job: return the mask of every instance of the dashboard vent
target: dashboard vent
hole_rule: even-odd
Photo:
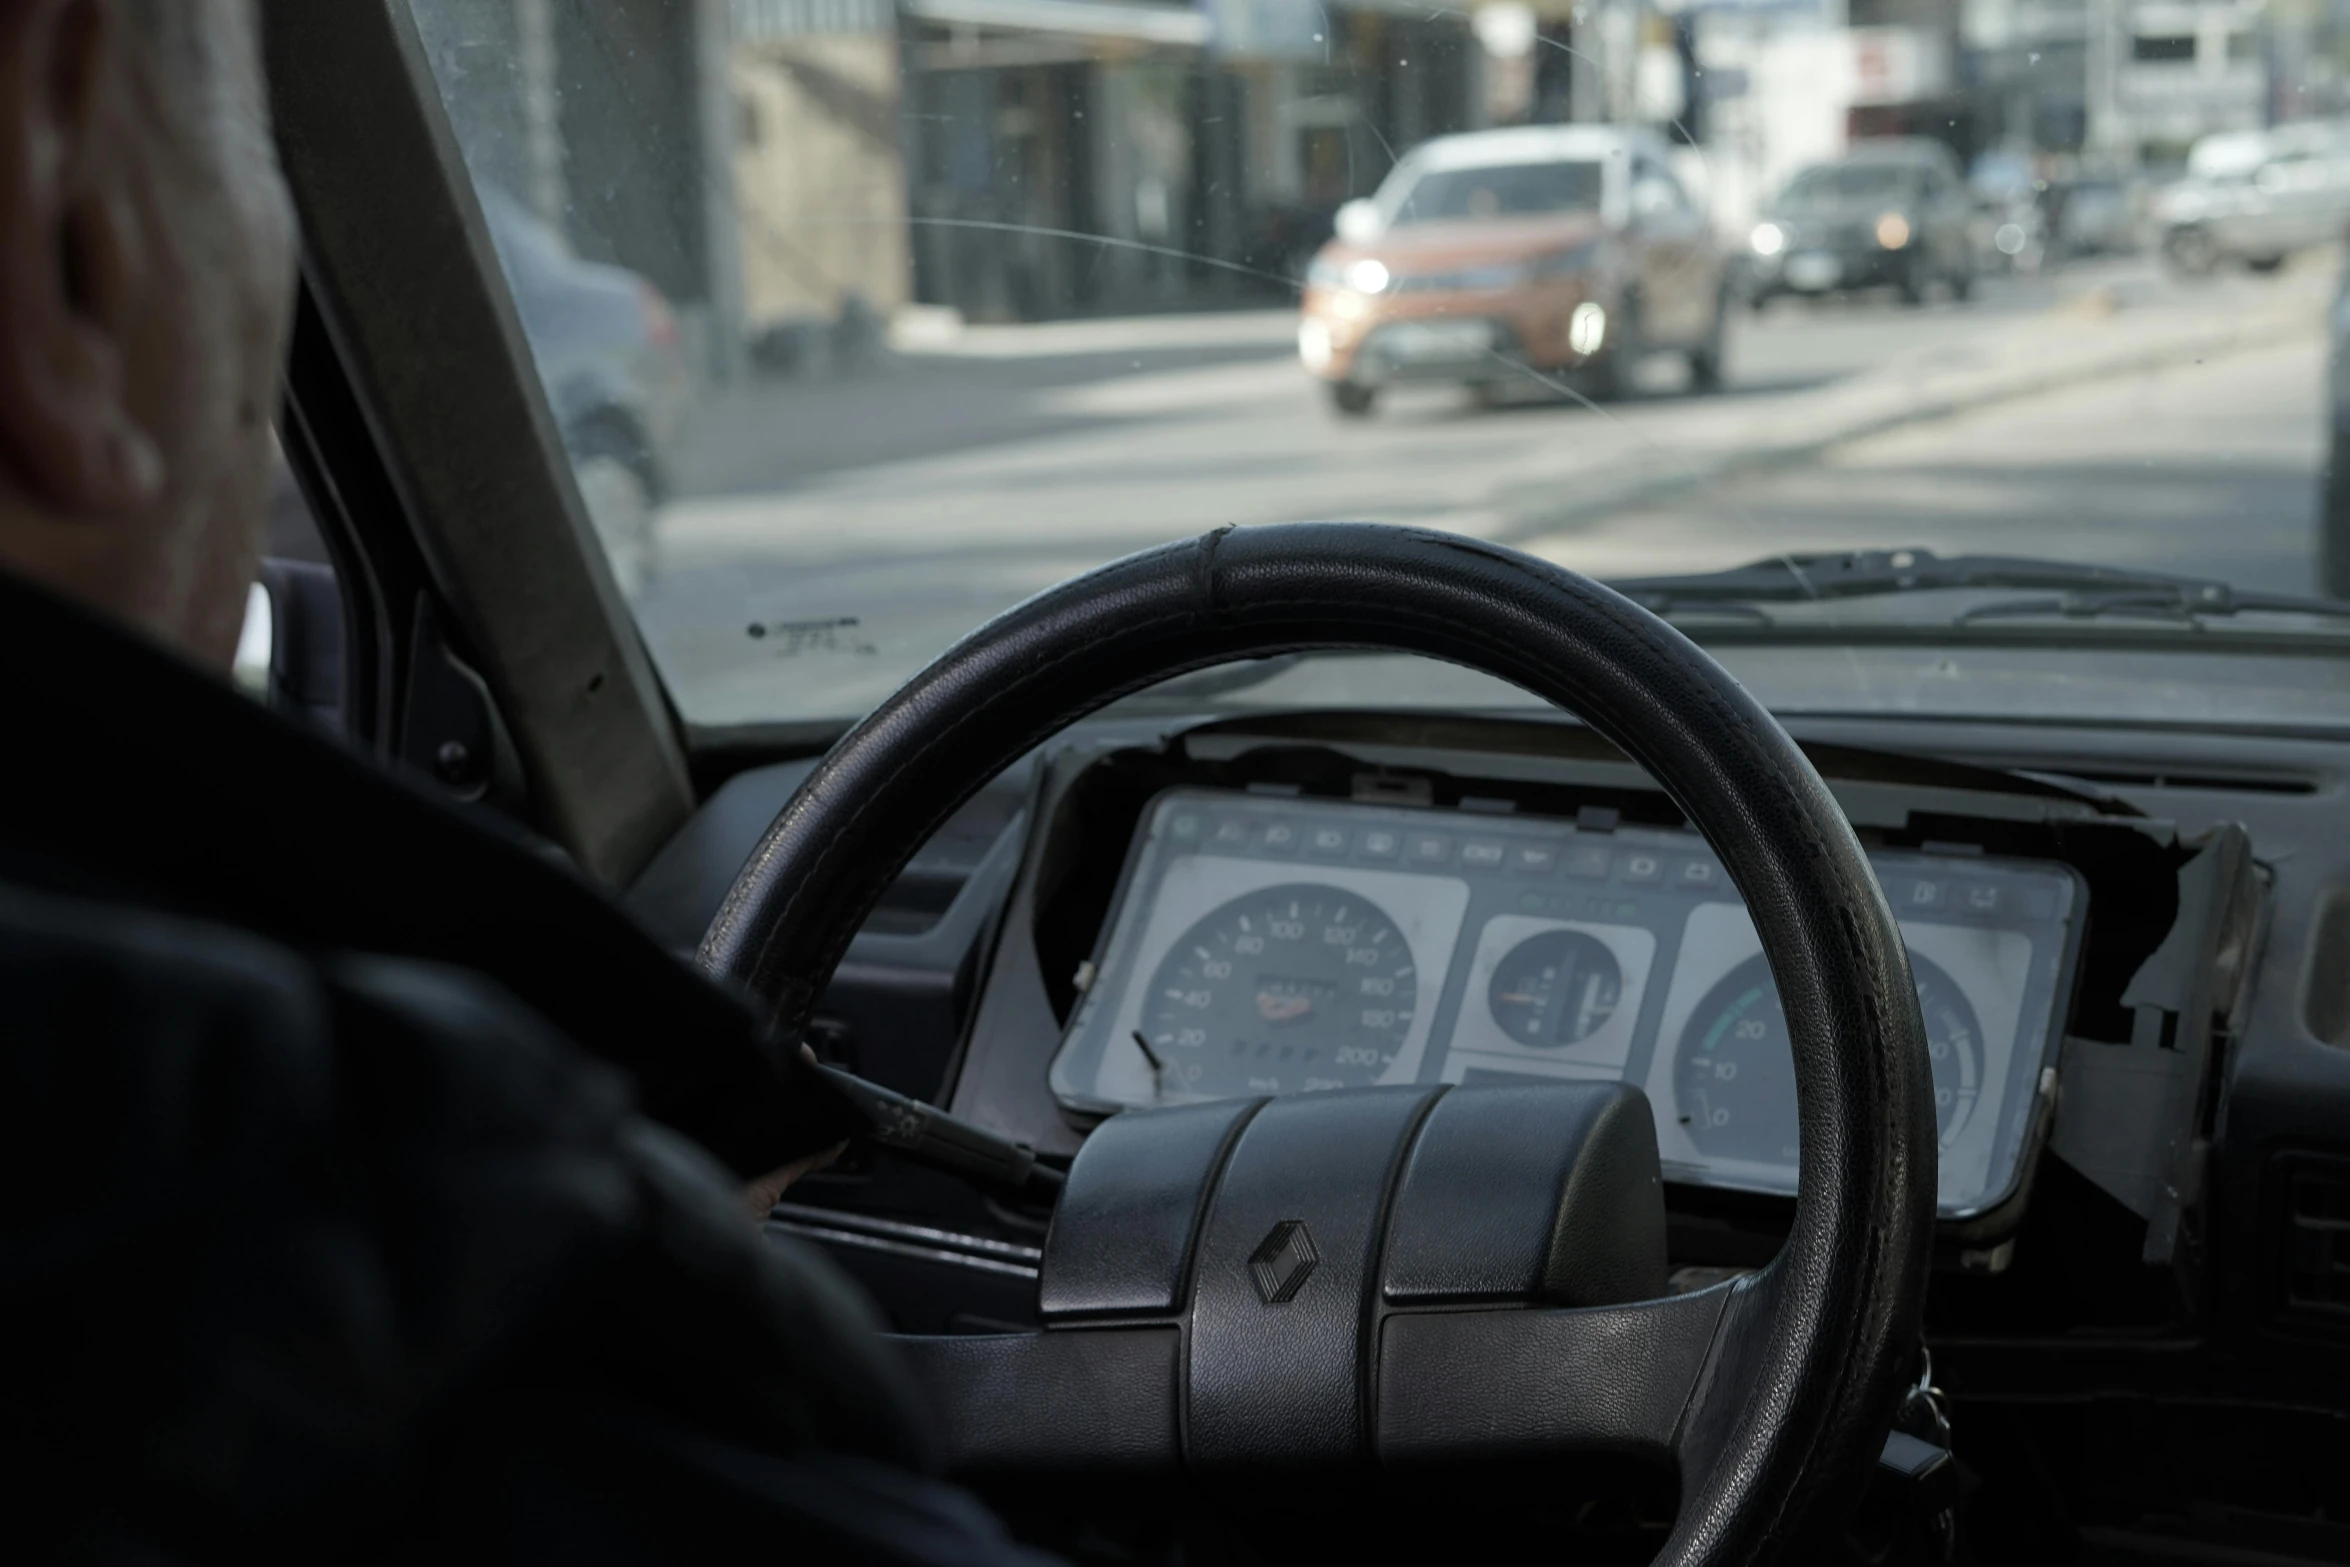
[[[2279,1261],[2281,1274],[2281,1316],[2298,1323],[2350,1331],[2350,1160],[2295,1154],[2279,1161]]]

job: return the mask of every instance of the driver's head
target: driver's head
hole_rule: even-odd
[[[253,0],[0,0],[0,567],[53,587],[218,667],[233,654],[265,516],[272,412],[291,291],[293,224],[268,129]]]

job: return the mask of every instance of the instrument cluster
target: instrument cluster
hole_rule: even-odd
[[[1228,1097],[1409,1083],[1621,1078],[1644,1088],[1669,1180],[1791,1193],[1797,1155],[1794,1086],[1786,1023],[1755,930],[1716,856],[1694,833],[1482,813],[1185,790],[1163,793],[1144,814],[1088,983],[1050,1073],[1055,1097],[1080,1115]],[[2046,1103],[2086,894],[2069,866],[1970,854],[1872,853],[1871,858],[1904,930],[1927,1030],[1941,1143],[1940,1211],[1958,1219],[1994,1208],[2017,1188],[2035,1105]]]

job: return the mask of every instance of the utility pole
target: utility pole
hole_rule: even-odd
[[[1605,0],[1579,0],[1572,13],[1572,68],[1570,76],[1570,110],[1573,121],[1586,123],[1606,121],[1604,56],[1606,47],[1602,17]]]
[[[515,0],[516,53],[525,143],[527,189],[517,193],[532,210],[559,233],[569,234],[563,143],[559,120],[561,87],[550,0]]]
[[[2135,163],[2135,158],[2125,156],[2125,142],[2118,91],[2120,29],[2118,25],[2119,0],[2088,0],[2086,7],[2085,73],[2086,123],[2083,136],[2086,149],[2101,162]]]

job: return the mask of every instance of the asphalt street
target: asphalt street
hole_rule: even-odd
[[[1601,576],[1719,566],[1781,551],[1893,544],[2042,555],[2214,574],[2250,587],[2311,588],[2313,495],[2324,430],[2322,316],[2332,258],[2314,258],[2285,276],[2174,284],[2139,260],[2079,263],[2049,278],[1986,280],[1973,302],[1904,309],[1883,299],[1778,306],[1735,323],[1724,392],[1692,395],[1669,357],[1648,365],[1638,397],[1596,409],[1529,382],[1522,403],[1482,410],[1448,387],[1397,393],[1369,421],[1336,419],[1294,361],[1288,312],[974,329],[840,378],[757,388],[706,408],[684,462],[687,493],[661,519],[661,571],[639,603],[650,642],[692,717],[708,720],[834,715],[875,701],[953,637],[1035,590],[1126,551],[1216,526],[1346,516],[1439,526],[1510,541]]]
[[[1776,551],[1922,546],[1940,551],[2045,556],[2222,578],[2244,588],[2315,593],[2314,493],[2323,452],[2323,344],[2314,338],[2136,376],[2099,380],[1905,428],[1831,449],[1815,463],[1740,483],[1707,486],[1529,542],[1535,551],[1599,576],[1728,566]]]

